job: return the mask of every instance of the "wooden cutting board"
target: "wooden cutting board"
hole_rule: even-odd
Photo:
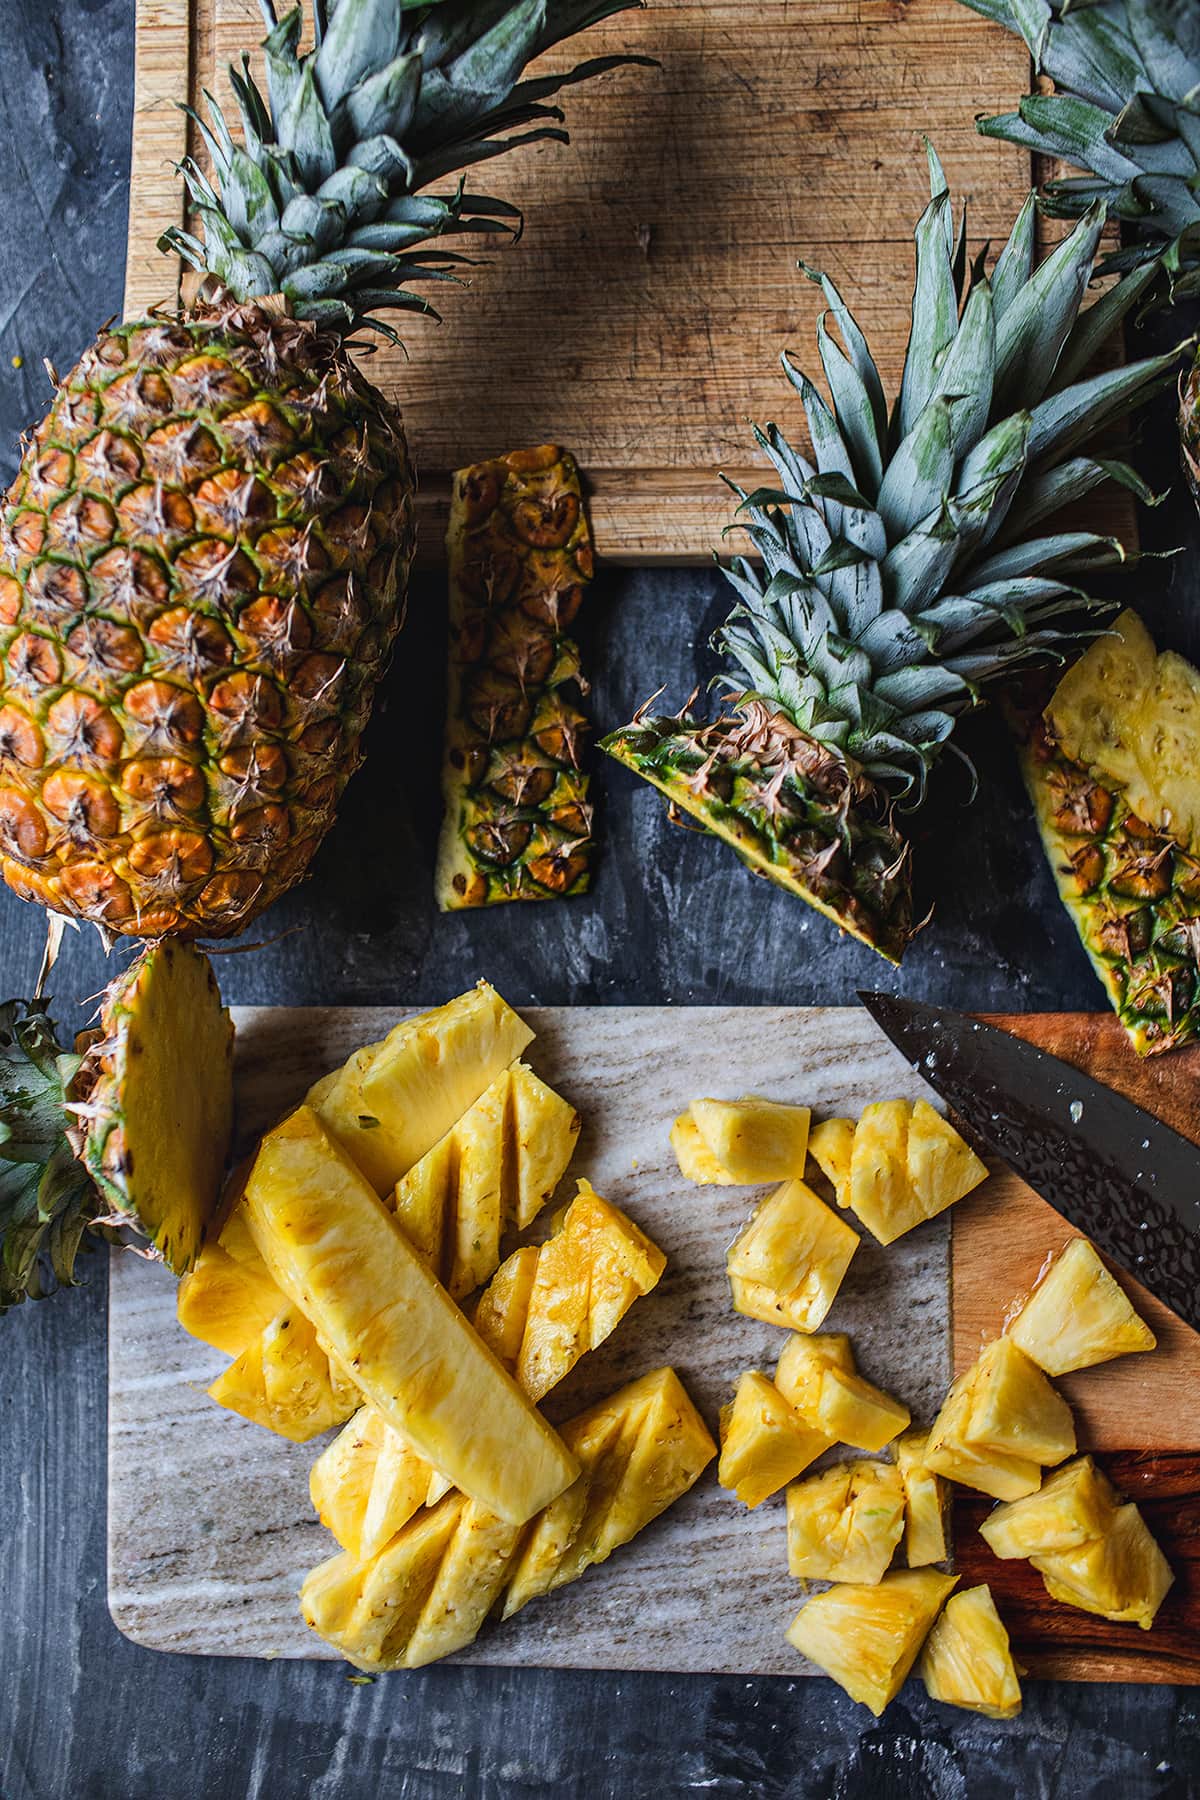
[[[587,1175],[662,1243],[670,1261],[660,1289],[636,1305],[609,1343],[585,1359],[551,1401],[558,1419],[660,1362],[676,1363],[712,1426],[739,1370],[774,1364],[784,1334],[732,1313],[724,1273],[725,1250],[757,1196],[738,1189],[695,1189],[680,1179],[666,1139],[670,1120],[695,1093],[757,1090],[811,1104],[821,1114],[854,1111],[871,1098],[928,1092],[861,1009],[579,1008],[531,1010],[533,1065],[578,1104],[586,1122],[573,1172]],[[225,1360],[185,1336],[174,1319],[173,1283],[162,1271],[115,1252],[110,1293],[109,1605],[119,1628],[145,1646],[205,1654],[324,1655],[295,1613],[300,1576],[332,1549],[307,1504],[307,1471],[314,1456],[216,1408],[203,1393]],[[996,1563],[974,1530],[984,1509],[959,1489],[955,1507],[957,1559],[965,1579],[991,1582],[1021,1661],[1033,1674],[1097,1680],[1200,1681],[1200,1340],[1142,1293],[1137,1297],[1161,1342],[1157,1352],[1073,1377],[1064,1386],[1076,1410],[1082,1448],[1097,1449],[1119,1486],[1142,1505],[1176,1572],[1177,1582],[1149,1635],[1052,1604],[1023,1565]],[[782,1639],[800,1597],[787,1572],[782,1495],[748,1514],[707,1475],[687,1499],[577,1588],[534,1606],[463,1659],[502,1664],[797,1674],[810,1672]],[[902,1396],[919,1420],[931,1418],[954,1368],[964,1367],[1066,1233],[1061,1219],[1003,1169],[951,1214],[883,1250],[865,1238],[828,1323],[852,1334],[863,1371]],[[385,1011],[250,1009],[237,1013],[240,1132],[250,1138],[356,1044],[379,1037],[399,1015]],[[1139,1064],[1109,1016],[1049,1015],[999,1020],[1105,1079],[1194,1135],[1200,1053]]]
[[[547,69],[618,50],[656,56],[662,69],[625,68],[565,94],[572,145],[538,144],[485,166],[485,188],[524,208],[525,236],[471,271],[470,288],[437,290],[445,322],[406,325],[409,358],[385,345],[371,361],[370,378],[400,400],[422,481],[424,555],[437,557],[448,471],[480,457],[552,439],[572,446],[590,478],[597,549],[628,561],[708,559],[732,510],[717,469],[743,476],[756,461],[747,421],[779,417],[803,437],[798,405],[779,372],[778,353],[787,345],[815,372],[814,324],[821,296],[796,270],[800,258],[832,275],[867,332],[891,392],[898,381],[909,320],[912,227],[929,194],[921,133],[936,143],[957,195],[971,195],[971,246],[1002,242],[1032,178],[1024,152],[977,136],[973,115],[1008,107],[1029,85],[1029,59],[1020,41],[950,0],[650,0],[644,12],[620,14],[544,59]],[[258,0],[138,0],[137,70],[126,311],[172,299],[179,270],[155,250],[159,233],[182,216],[174,164],[198,146],[175,102],[230,95],[225,70],[262,37]]]

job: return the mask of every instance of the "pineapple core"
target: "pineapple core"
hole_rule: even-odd
[[[807,1332],[816,1331],[826,1316],[859,1242],[857,1235],[800,1180],[785,1182],[765,1201],[730,1250],[727,1263],[735,1310],[755,1318]]]
[[[1089,1239],[1076,1237],[1060,1253],[1008,1329],[1008,1336],[1047,1374],[1058,1376],[1127,1354],[1154,1349],[1157,1340],[1104,1265]]]
[[[931,1631],[923,1649],[919,1671],[931,1698],[1001,1720],[1019,1714],[1022,1701],[1017,1669],[1011,1654],[1008,1634],[998,1614],[988,1586],[981,1585],[952,1595]]]
[[[739,1377],[733,1401],[722,1409],[720,1417],[721,1452],[717,1475],[720,1485],[736,1493],[738,1500],[752,1509],[796,1477],[832,1444],[832,1440],[802,1420],[773,1382],[760,1372],[752,1369]]]
[[[956,1578],[932,1569],[891,1571],[876,1585],[842,1584],[811,1597],[788,1629],[787,1637],[794,1647],[878,1717],[899,1692]]]
[[[787,1496],[788,1568],[793,1576],[872,1585],[879,1582],[888,1568],[904,1528],[905,1500],[901,1476],[895,1465],[886,1462],[860,1461],[842,1464],[789,1486]]]
[[[682,1174],[703,1184],[749,1185],[803,1177],[809,1133],[810,1111],[805,1107],[774,1102],[752,1094],[734,1102],[698,1098],[676,1122],[671,1136]]]

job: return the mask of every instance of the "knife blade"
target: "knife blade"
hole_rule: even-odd
[[[859,997],[885,1034],[981,1141],[988,1146],[1076,1228],[1196,1329],[1200,1329],[1200,1148],[1139,1106],[1054,1056],[994,1026],[959,1013],[881,993],[860,991]]]

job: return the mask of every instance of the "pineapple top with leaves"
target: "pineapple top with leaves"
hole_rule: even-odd
[[[739,518],[762,562],[736,557],[725,571],[740,600],[715,640],[731,665],[720,681],[733,697],[732,712],[712,723],[640,715],[604,746],[737,849],[751,867],[793,890],[895,961],[913,932],[908,854],[890,809],[896,797],[915,805],[959,715],[976,704],[987,686],[1033,658],[1053,656],[1069,635],[1063,616],[1093,604],[1080,584],[1088,572],[1122,560],[1120,543],[1093,531],[1055,527],[1053,516],[1109,478],[1149,498],[1131,467],[1087,451],[1093,437],[1169,380],[1176,358],[1161,356],[1089,376],[1092,355],[1135,301],[1136,283],[1122,283],[1081,311],[1099,247],[1104,208],[1093,205],[1068,238],[1037,264],[1035,200],[1030,195],[988,277],[981,257],[968,269],[964,220],[956,226],[944,173],[930,150],[932,200],[917,225],[912,323],[899,394],[890,412],[867,341],[831,280],[818,276],[829,307],[817,329],[829,400],[784,356],[784,367],[803,404],[812,457],[797,452],[775,424],[755,432],[779,479],[740,496]]]

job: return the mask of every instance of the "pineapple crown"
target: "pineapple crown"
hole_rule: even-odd
[[[12,1001],[0,1006],[0,1315],[24,1298],[43,1298],[57,1285],[74,1285],[73,1269],[83,1233],[104,1207],[87,1171],[75,1155],[66,1133],[68,1095],[81,1058],[62,1052],[44,1003]]]
[[[504,201],[458,188],[443,197],[422,191],[448,175],[538,139],[567,140],[559,108],[545,103],[562,89],[625,63],[653,63],[649,58],[615,55],[590,59],[564,74],[521,80],[526,64],[553,45],[642,0],[437,0],[413,7],[410,0],[313,0],[314,47],[301,54],[303,7],[297,3],[279,19],[273,0],[259,0],[265,19],[266,98],[250,74],[248,57],[229,74],[244,139],[236,143],[219,104],[207,92],[208,121],[191,112],[211,158],[212,179],[189,157],[181,168],[203,236],[173,226],[159,243],[198,269],[208,271],[241,302],[282,292],[295,316],[341,334],[363,324],[395,340],[379,311],[437,312],[410,284],[457,279],[453,267],[468,258],[428,247],[428,240],[454,233],[516,232],[519,210]]]
[[[1032,658],[1051,655],[1068,634],[1050,623],[1060,614],[1094,605],[1073,578],[1124,558],[1120,541],[1091,531],[1045,528],[1050,517],[1110,477],[1148,502],[1154,498],[1128,464],[1081,453],[1082,445],[1172,379],[1174,353],[1082,377],[1096,350],[1132,305],[1154,272],[1138,270],[1081,313],[1099,244],[1105,208],[1093,204],[1073,232],[1035,268],[1035,196],[1029,196],[988,278],[982,252],[967,274],[965,212],[957,227],[942,167],[930,147],[931,200],[916,227],[916,268],[911,327],[899,396],[888,414],[881,380],[865,338],[831,280],[806,269],[829,301],[816,333],[830,401],[783,355],[783,367],[802,401],[814,450],[810,463],[772,423],[754,433],[781,478],[779,487],[733,488],[740,498],[739,519],[761,557],[761,568],[739,556],[723,571],[741,600],[713,641],[735,665],[720,683],[776,706],[811,737],[854,758],[869,775],[920,802],[927,772],[954,728],[956,715],[977,703],[983,686]]]
[[[1134,238],[1104,260],[1103,270],[1134,268],[1161,256],[1176,295],[1200,292],[1200,9],[1195,0],[964,0],[968,6],[1025,38],[1038,73],[1052,78],[1058,92],[1022,98],[1016,113],[980,118],[981,132],[1090,171],[1087,175],[1051,180],[1044,189],[1044,205],[1055,216],[1076,217],[1101,200],[1111,215],[1140,228]]]

